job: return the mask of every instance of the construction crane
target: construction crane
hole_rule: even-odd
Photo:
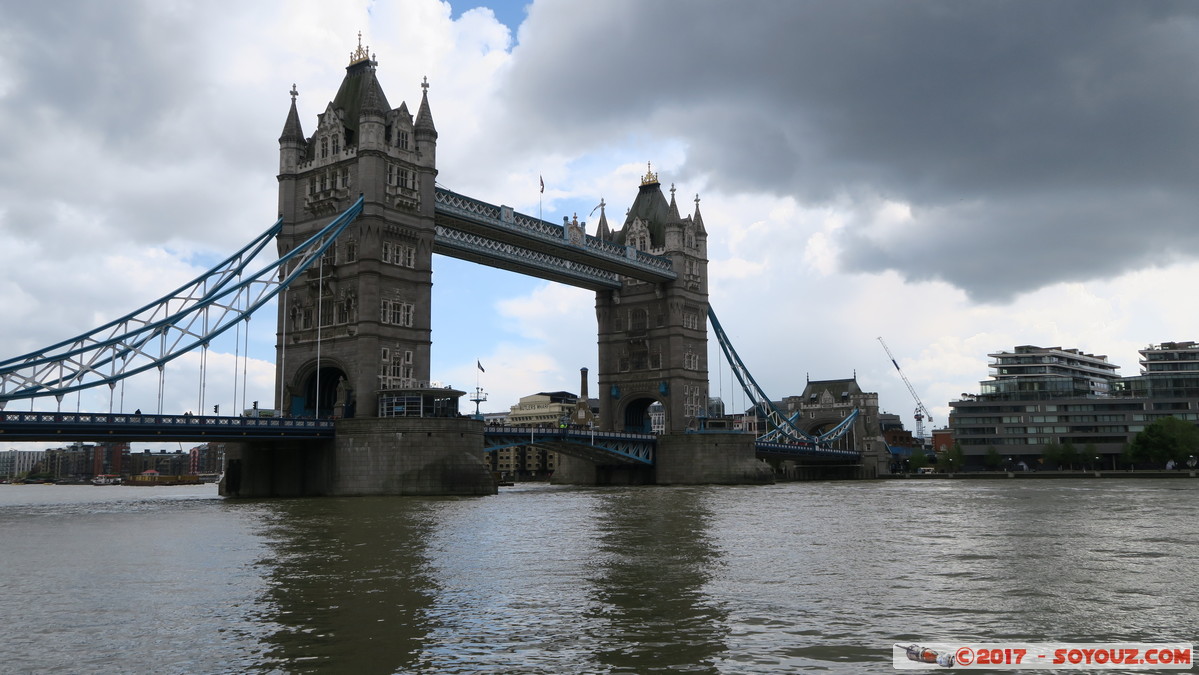
[[[932,424],[933,419],[908,379],[903,373],[894,356],[881,336],[877,338],[883,347],[917,405],[914,414],[917,439],[918,438],[922,444],[924,440],[924,427],[923,423],[926,418]]]

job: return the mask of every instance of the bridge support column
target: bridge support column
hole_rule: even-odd
[[[465,418],[367,418],[338,421],[335,441],[324,443],[245,443],[227,451],[226,475],[220,490],[222,495],[244,497],[345,496],[370,495],[477,495],[496,494],[497,487],[483,460],[482,422]]]
[[[220,495],[234,497],[298,497],[329,495],[334,458],[334,442],[329,441],[255,442],[227,443],[224,475],[219,486]]]
[[[475,495],[496,494],[497,486],[483,458],[483,422],[467,418],[375,418],[340,420],[337,425],[334,495]]]
[[[756,458],[754,439],[752,435],[740,433],[706,433],[664,434],[658,437],[655,459],[657,485],[707,484],[769,484],[774,482],[774,472],[770,466]]]
[[[654,472],[652,467],[646,466],[622,465],[617,466],[599,465],[585,459],[559,454],[556,466],[550,482],[559,485],[611,486],[632,485],[651,485],[654,481]]]

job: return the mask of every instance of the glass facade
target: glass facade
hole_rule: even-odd
[[[1026,459],[1040,455],[1045,445],[1070,443],[1081,451],[1089,447],[1104,458],[1099,465],[1114,466],[1115,457],[1144,427],[1158,419],[1170,416],[1199,423],[1199,344],[1189,342],[1152,345],[1141,351],[1141,375],[1122,379],[1117,374],[1118,366],[1108,363],[1106,356],[1097,356],[1070,349],[1021,346],[1010,352],[991,354],[991,380],[980,382],[980,393],[951,403],[950,425],[954,438],[974,464],[992,448],[1005,457],[1022,456]]]

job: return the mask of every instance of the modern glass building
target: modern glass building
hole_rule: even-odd
[[[1199,421],[1199,345],[1193,342],[1176,342],[1151,345],[1141,350],[1141,375],[1122,379],[1106,357],[1058,347],[1017,346],[1012,352],[989,353],[991,379],[980,383],[980,393],[951,402],[950,427],[956,442],[962,447],[968,466],[979,466],[991,447],[1005,459],[1036,466],[1046,444],[1070,442],[1080,453],[1090,449],[1100,458],[1099,466],[1116,467],[1123,448],[1147,425],[1160,418],[1170,416],[1194,422]]]

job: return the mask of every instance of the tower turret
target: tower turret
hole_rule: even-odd
[[[596,237],[604,241],[612,241],[612,234],[606,218],[605,209],[606,205],[602,197],[599,205],[600,213],[601,213],[596,232]]]
[[[430,165],[435,165],[436,142],[438,137],[438,133],[435,127],[428,100],[428,92],[429,84],[426,76],[421,85],[423,91],[422,98],[415,121],[414,125],[417,150]]]
[[[278,178],[280,186],[278,211],[281,215],[290,213],[294,217],[295,196],[297,189],[299,165],[304,161],[306,152],[306,143],[297,109],[296,100],[298,93],[294,82],[291,91],[291,106],[282,133],[278,140],[280,145],[280,161]]]
[[[278,140],[280,144],[280,174],[294,174],[303,158],[306,143],[298,113],[296,102],[298,92],[294,83],[291,90],[291,106],[282,133]]]
[[[684,225],[680,217],[675,198],[676,189],[672,183],[670,190],[670,199],[664,224],[665,244],[665,252],[682,251],[684,242]]]

